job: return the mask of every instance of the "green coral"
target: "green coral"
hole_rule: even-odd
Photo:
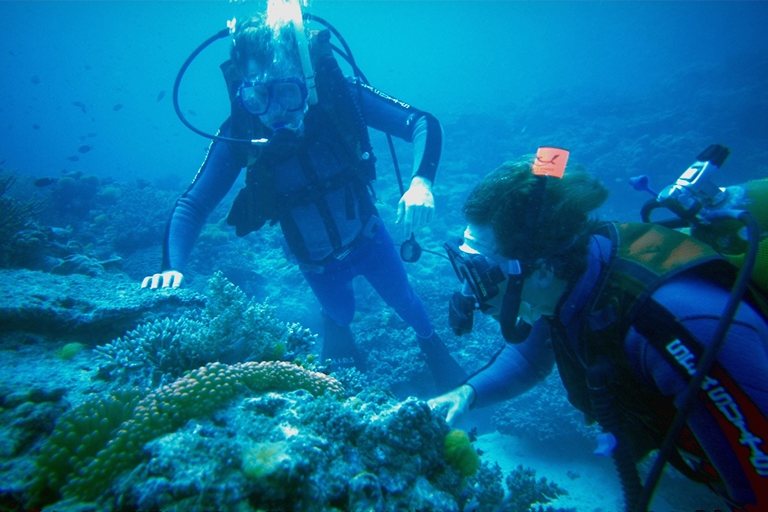
[[[72,475],[82,472],[87,464],[109,441],[115,431],[122,423],[130,418],[139,399],[138,392],[125,392],[103,397],[98,397],[71,410],[61,417],[53,433],[48,439],[37,458],[37,477],[28,491],[32,499],[30,507],[36,507],[41,503],[55,501],[58,493]]]
[[[143,444],[159,436],[176,430],[190,419],[209,415],[239,394],[247,391],[256,392],[269,390],[286,391],[305,389],[318,396],[324,393],[341,394],[342,388],[338,381],[324,374],[308,370],[292,363],[276,361],[265,361],[234,364],[212,363],[192,371],[170,384],[159,388],[137,402],[116,396],[107,401],[97,400],[75,409],[61,421],[39,456],[37,479],[32,488],[30,505],[35,506],[49,502],[58,489],[64,498],[93,501],[102,496],[117,476],[134,467],[141,461]]]
[[[254,443],[245,449],[242,455],[242,472],[249,478],[255,480],[259,480],[267,477],[277,472],[282,464],[290,461],[291,457],[288,453],[288,442],[284,441]]]
[[[155,386],[163,384],[187,371],[213,361],[225,362],[271,360],[294,358],[308,353],[317,336],[298,324],[279,321],[272,306],[249,299],[244,292],[218,272],[209,279],[206,306],[203,311],[195,311],[177,318],[165,318],[145,323],[108,344],[97,347],[96,352],[101,359],[100,367],[103,374],[141,386]]]
[[[62,346],[56,353],[57,357],[63,360],[67,361],[72,359],[85,349],[85,345],[83,343],[75,342],[71,342]]]
[[[469,437],[465,431],[457,429],[453,429],[445,436],[444,443],[444,455],[447,462],[463,476],[468,477],[474,475],[480,466],[480,460],[478,454],[472,446]]]

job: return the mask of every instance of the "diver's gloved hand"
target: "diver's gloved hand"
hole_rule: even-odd
[[[473,315],[475,307],[475,300],[474,296],[468,296],[459,291],[454,292],[449,301],[449,324],[455,334],[458,336],[471,332],[473,325]]]
[[[173,270],[168,270],[148,276],[143,279],[141,284],[141,288],[148,288],[152,289],[163,288],[178,288],[181,284],[183,279],[183,275],[181,272]]]
[[[446,414],[445,420],[449,425],[453,425],[455,421],[468,410],[475,398],[475,393],[473,388],[469,384],[464,384],[455,389],[431,399],[427,403],[432,410],[440,409],[445,410]]]
[[[434,213],[434,198],[432,192],[432,186],[430,181],[420,176],[414,176],[411,181],[410,187],[403,195],[398,204],[398,211],[396,223],[403,223],[403,233],[406,240],[414,231],[430,222]]]

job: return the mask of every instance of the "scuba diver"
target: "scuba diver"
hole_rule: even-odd
[[[411,182],[398,204],[398,222],[403,225],[406,237],[432,218],[434,205],[432,187],[442,147],[442,129],[436,118],[378,90],[357,77],[345,77],[335,58],[329,29],[310,32],[304,28],[301,10],[296,1],[272,0],[266,12],[242,22],[229,22],[232,42],[230,58],[221,65],[231,102],[231,114],[222,124],[189,188],[179,197],[167,225],[161,271],[143,279],[142,287],[156,288],[179,287],[189,254],[206,218],[233,186],[242,168],[247,168],[245,185],[236,197],[226,220],[242,237],[267,223],[280,225],[285,241],[322,308],[323,326],[322,359],[331,361],[331,368],[366,367],[366,357],[357,349],[350,326],[356,309],[352,283],[354,277],[363,275],[383,299],[415,331],[420,348],[440,392],[459,384],[465,375],[436,332],[419,297],[413,291],[393,241],[375,207],[372,186],[375,175],[375,159],[369,138],[370,127],[413,143],[414,162]],[[281,16],[279,10],[293,5],[296,12]]]
[[[741,269],[696,237],[658,222],[630,223],[600,222],[589,214],[607,199],[607,189],[593,176],[580,169],[560,175],[540,170],[568,158],[568,152],[557,148],[541,148],[532,165],[530,160],[505,163],[488,175],[472,190],[462,210],[468,223],[461,242],[444,245],[463,288],[450,299],[450,320],[456,333],[469,332],[474,309],[495,317],[507,342],[492,360],[458,388],[428,401],[451,424],[472,407],[479,407],[520,395],[545,378],[556,365],[571,404],[602,426],[603,453],[612,455],[619,474],[628,511],[646,511],[660,473],[667,461],[687,477],[710,487],[736,511],[768,511],[768,321],[765,291],[756,286],[745,266]],[[660,451],[643,484],[635,464],[655,448]]]

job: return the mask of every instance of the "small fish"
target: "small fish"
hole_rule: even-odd
[[[79,153],[84,154],[90,152],[92,148],[90,145],[81,145],[78,149],[78,151]]]
[[[63,176],[68,177],[75,179],[80,179],[82,176],[82,171],[74,171],[63,169],[61,170]]]
[[[33,182],[34,186],[39,187],[46,187],[51,185],[57,182],[58,180],[57,178],[47,177],[42,177],[44,178],[39,178],[34,180]]]
[[[188,108],[187,113],[191,116],[197,116],[197,115],[196,111],[189,109]]]
[[[84,113],[88,112],[87,111],[86,106],[83,102],[78,101],[74,101],[73,103],[72,101],[72,105],[77,107]]]
[[[165,96],[166,94],[165,90],[161,90],[157,95],[156,100],[158,102],[162,100]]]
[[[79,157],[75,155],[73,155],[68,157],[67,156],[67,160],[74,162],[79,161]]]
[[[113,106],[113,111],[118,111],[122,109],[123,107],[123,105],[119,103],[118,103]]]
[[[39,76],[37,75],[33,75],[30,79],[31,83],[37,85],[41,83],[41,80]]]
[[[32,127],[34,130],[38,130],[40,129],[40,125],[36,123],[35,122],[32,126]]]

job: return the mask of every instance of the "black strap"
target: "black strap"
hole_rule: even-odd
[[[340,249],[342,245],[341,238],[339,231],[324,195],[317,194],[312,200],[322,219],[334,251]],[[320,179],[307,153],[306,148],[302,148],[298,156],[301,168],[310,184],[310,187],[318,186]]]
[[[648,299],[639,307],[632,323],[636,330],[647,339],[674,369],[687,381],[691,379],[691,374],[695,369],[697,361],[701,358],[705,348],[699,342],[693,334],[688,331],[676,317],[666,308],[653,299]]]

